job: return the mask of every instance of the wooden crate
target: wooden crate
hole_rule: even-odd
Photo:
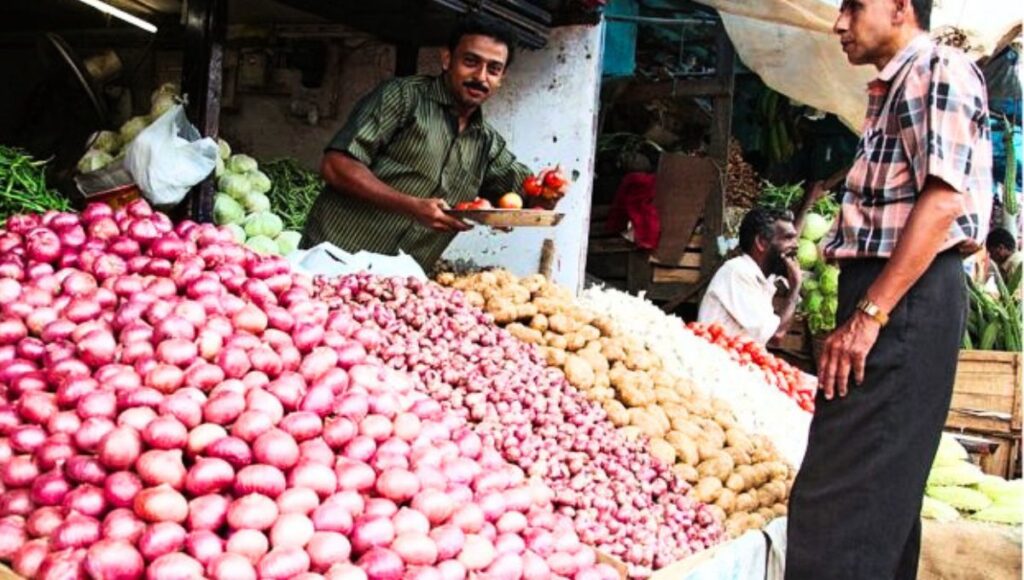
[[[1006,436],[972,431],[954,431],[946,429],[964,446],[968,453],[970,461],[981,468],[983,472],[1009,479],[1015,479],[1020,468],[1021,458],[1021,439],[1019,434]]]
[[[1008,435],[1021,432],[1021,353],[965,350],[960,352],[952,401],[946,427],[987,433]]]
[[[679,260],[671,263],[659,261],[655,257],[650,258],[652,269],[652,278],[654,283],[678,283],[691,284],[699,282],[701,278],[701,270],[703,246],[703,235],[699,233],[694,233],[687,244],[685,252]]]

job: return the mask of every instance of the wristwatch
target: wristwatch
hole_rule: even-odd
[[[889,321],[889,315],[882,311],[880,307],[869,299],[865,298],[857,302],[857,309],[873,319],[880,324],[881,327],[886,326]]]

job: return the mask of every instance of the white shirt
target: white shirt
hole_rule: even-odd
[[[727,331],[733,334],[743,334],[762,344],[766,344],[778,329],[781,320],[774,310],[773,299],[777,291],[776,281],[780,278],[774,275],[767,278],[755,261],[746,253],[726,261],[714,276],[700,305],[698,321],[705,324],[718,323]]]

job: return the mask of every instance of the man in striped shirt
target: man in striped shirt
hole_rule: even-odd
[[[469,225],[445,213],[445,209],[478,196],[495,200],[508,191],[519,191],[530,171],[515,159],[500,134],[485,121],[480,107],[499,89],[515,53],[516,33],[499,22],[474,18],[459,23],[442,55],[443,74],[437,77],[417,76],[387,80],[359,103],[343,128],[327,147],[320,169],[327,185],[314,204],[307,220],[302,243],[306,249],[326,240],[350,252],[365,251],[393,255],[402,249],[429,271],[457,233],[470,229]]]
[[[984,77],[959,49],[936,46],[927,36],[932,0],[843,0],[835,29],[850,63],[875,65],[880,74],[869,86],[869,108],[857,154],[846,182],[838,224],[823,248],[826,258],[839,262],[841,270],[836,330],[826,339],[818,364],[820,387],[807,452],[793,488],[789,506],[786,578],[845,580],[916,579],[921,535],[920,519],[923,491],[949,409],[967,305],[961,253],[976,251],[986,234],[990,217],[992,153]]]

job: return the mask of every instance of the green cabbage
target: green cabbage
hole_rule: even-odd
[[[962,486],[978,484],[984,479],[984,475],[978,467],[972,464],[965,462],[960,462],[954,465],[933,467],[929,474],[927,482],[929,486]]]
[[[278,246],[279,252],[281,255],[286,256],[297,250],[301,239],[301,233],[294,231],[287,230],[279,234],[275,240]]]
[[[927,496],[923,498],[921,516],[923,517],[936,520],[942,522],[952,522],[960,519],[960,514],[954,507],[942,501]]]
[[[131,141],[144,129],[149,125],[150,119],[146,116],[137,116],[130,119],[121,126],[119,130],[119,134],[123,145],[127,145]]]
[[[801,239],[799,242],[797,252],[797,261],[802,269],[811,269],[818,260],[818,251],[814,242],[806,239]]]
[[[272,184],[268,176],[259,170],[255,170],[247,174],[247,178],[249,179],[252,191],[259,193],[266,193],[270,191],[272,187]]]
[[[102,151],[113,154],[121,147],[121,139],[118,133],[111,131],[104,130],[97,133],[90,139],[91,145],[91,149]]]
[[[266,212],[270,210],[270,201],[267,196],[259,193],[251,192],[243,197],[241,200],[242,205],[243,205],[248,213]]]
[[[261,236],[265,236],[269,238],[274,238],[282,232],[283,228],[283,222],[278,216],[270,212],[264,212],[254,213],[248,216],[243,224],[246,233],[248,237]]]
[[[219,156],[215,162],[215,177],[220,177],[224,174],[226,170],[224,162]]]
[[[809,213],[805,216],[802,228],[801,237],[812,242],[817,242],[827,234],[832,224],[827,219],[820,215],[815,213]]]
[[[219,156],[222,160],[226,162],[230,158],[231,154],[231,148],[229,144],[224,140],[220,138],[217,138],[217,142],[219,151]]]
[[[978,521],[1016,525],[1024,522],[1024,506],[1019,505],[996,504],[980,510],[971,515],[970,519]]]
[[[150,99],[151,105],[155,105],[157,101],[166,96],[175,96],[179,95],[179,88],[174,82],[168,82],[163,84],[151,93]]]
[[[812,313],[816,313],[821,310],[824,299],[823,295],[817,291],[813,291],[808,293],[805,299],[804,306],[805,311]]]
[[[250,183],[245,175],[234,173],[229,171],[218,178],[218,189],[235,199],[240,201],[251,192]]]
[[[808,278],[804,280],[801,286],[801,294],[805,297],[812,292],[819,290],[819,284],[817,280],[813,278]]]
[[[819,277],[819,283],[822,293],[828,296],[835,296],[838,292],[839,274],[840,272],[838,268],[830,265],[825,265]]]
[[[255,235],[246,240],[245,245],[260,254],[266,255],[277,254],[278,252],[278,246],[276,242],[269,237],[261,235]]]
[[[944,502],[960,510],[972,512],[982,510],[993,504],[992,500],[984,494],[978,491],[964,487],[954,486],[929,486],[926,490],[926,495]]]
[[[155,119],[159,117],[176,105],[177,101],[175,95],[173,94],[164,93],[159,95],[152,103],[150,114],[151,118]]]
[[[824,297],[821,309],[824,314],[829,317],[834,319],[837,313],[838,304],[838,300],[837,296],[832,295]]]
[[[227,163],[229,171],[240,174],[249,173],[258,169],[258,165],[255,159],[245,154],[235,154],[230,157]]]
[[[933,464],[935,466],[955,466],[960,462],[968,460],[968,454],[966,450],[951,433],[942,433],[939,446]]]
[[[986,475],[981,481],[976,484],[976,488],[990,498],[994,503],[1002,505],[1015,505],[1020,506],[1024,501],[1024,482],[1021,480],[1008,481],[1000,477],[992,475]]]
[[[101,169],[113,161],[113,157],[105,151],[97,149],[89,149],[77,164],[77,169],[82,173],[87,173]]]
[[[219,193],[215,196],[214,211],[214,220],[217,225],[234,224],[240,224],[245,218],[245,210],[238,202],[231,197],[223,193]]]
[[[222,229],[227,229],[232,235],[234,239],[237,243],[242,244],[246,241],[246,235],[244,230],[241,226],[236,223],[231,223],[222,225]]]

